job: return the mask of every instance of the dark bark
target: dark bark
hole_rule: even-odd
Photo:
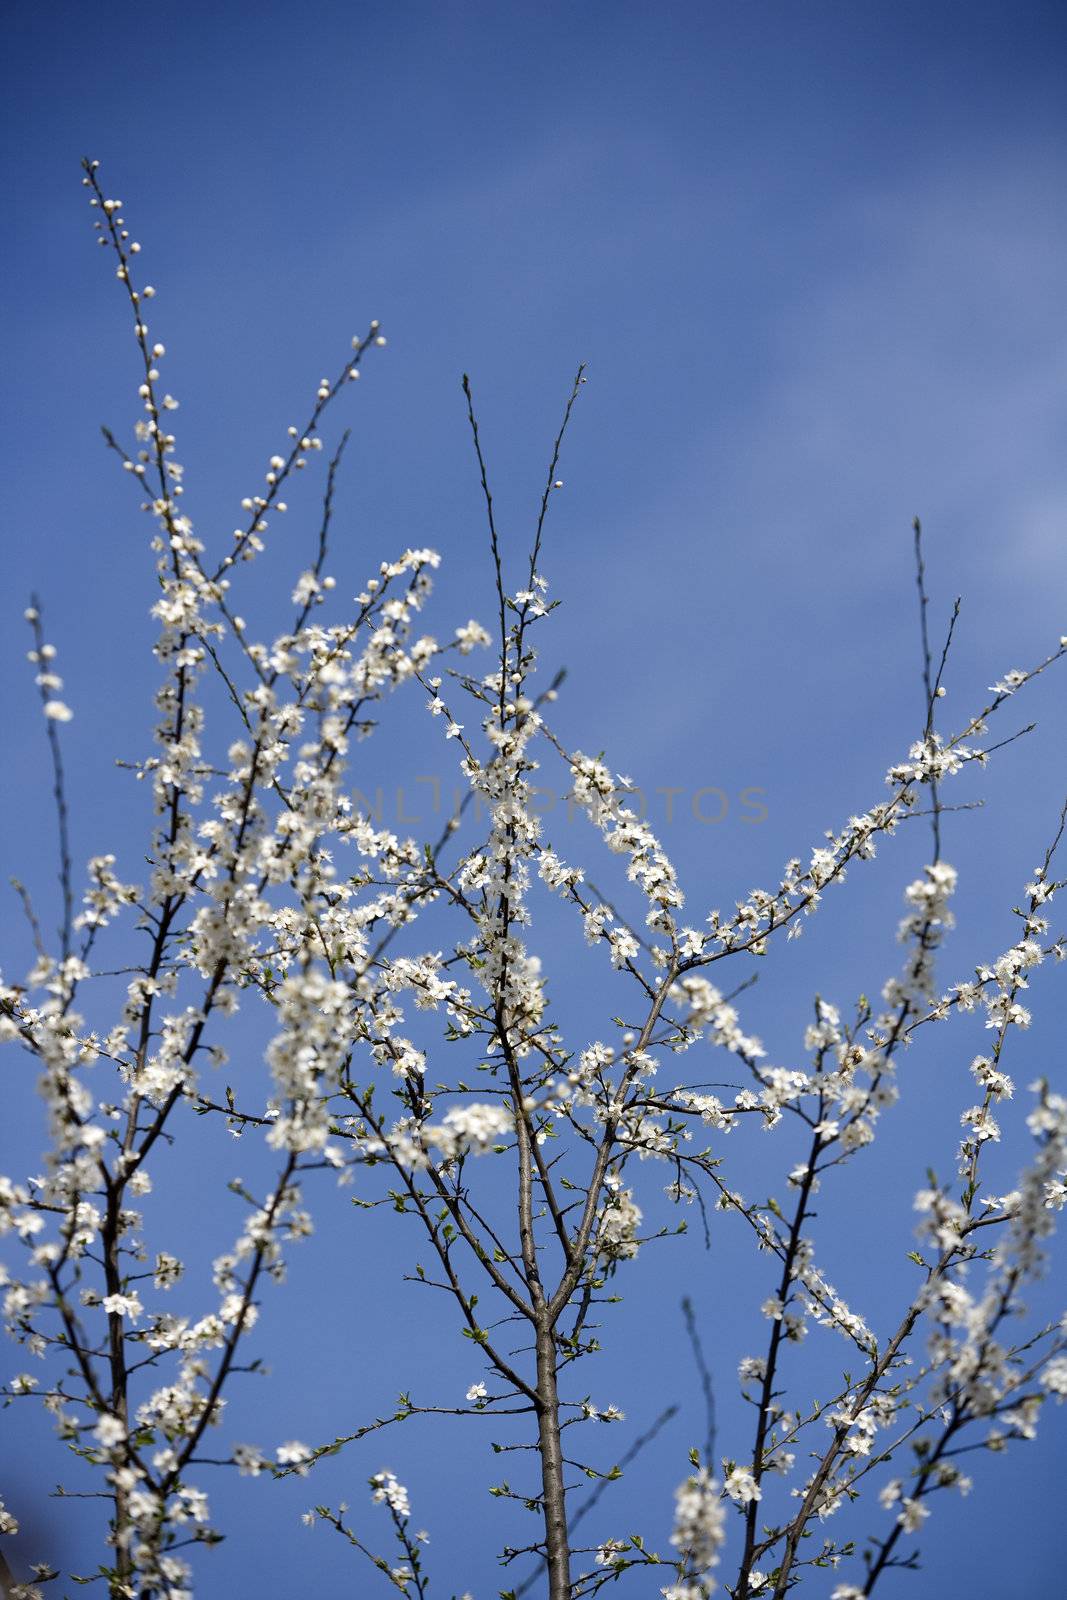
[[[564,1481],[564,1467],[560,1432],[555,1340],[550,1327],[544,1322],[537,1330],[537,1405],[546,1549],[549,1580],[549,1600],[571,1600],[570,1554]]]

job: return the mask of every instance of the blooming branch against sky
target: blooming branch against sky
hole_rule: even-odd
[[[388,1003],[440,1002],[462,1036],[497,983],[511,1016],[583,1034],[569,1090],[580,1099],[614,1070],[612,990],[661,938],[693,962],[669,996],[715,1043],[684,1104],[713,1137],[779,1117],[797,1094],[796,1052],[848,1051],[856,996],[889,992],[910,1026],[918,1002],[945,1007],[973,1047],[900,1055],[901,1107],[876,1061],[863,1094],[842,1080],[816,1128],[848,1203],[823,1237],[843,1299],[799,1242],[786,1263],[820,1321],[870,1357],[870,1333],[914,1296],[915,1199],[939,1311],[939,1356],[965,1382],[975,1342],[1000,1336],[996,1298],[1014,1268],[994,1259],[984,1295],[952,1277],[956,1189],[989,1170],[1019,1257],[1044,1249],[1043,1216],[1061,1196],[1054,1077],[1065,1014],[1037,872],[1062,803],[1067,724],[1061,671],[1016,683],[1067,631],[1065,411],[1063,15],[1055,5],[490,5],[185,6],[156,37],[125,0],[97,16],[64,1],[15,9],[3,113],[14,185],[6,251],[5,621],[0,681],[10,761],[0,808],[6,869],[29,881],[48,941],[78,949],[144,882],[149,794],[196,761],[189,723],[138,785],[159,668],[148,653],[160,623],[179,639],[190,594],[153,565],[131,484],[137,453],[180,422],[182,512],[161,516],[167,542],[196,591],[226,550],[268,547],[248,573],[232,635],[282,594],[275,633],[334,601],[376,619],[360,683],[400,689],[367,747],[341,722],[340,678],[323,677],[325,747],[351,759],[350,787],[382,802],[353,832],[387,875],[416,868],[397,845],[416,782],[436,829],[458,784],[494,842],[464,863],[456,894],[510,894],[516,913],[475,982],[427,951],[391,971]],[[130,1180],[138,1204],[204,1232],[189,1274],[221,1298],[195,1337],[210,1352],[256,1317],[240,1273],[279,1270],[273,1235],[300,1242],[285,1295],[268,1283],[254,1337],[275,1373],[269,1437],[253,1397],[230,1401],[240,1474],[211,1494],[236,1525],[304,1516],[374,1537],[392,1516],[401,1571],[434,1561],[482,1600],[503,1582],[488,1549],[471,1556],[448,1491],[485,1466],[471,1436],[500,1383],[451,1330],[431,1345],[396,1266],[405,1217],[373,1211],[358,1268],[346,1232],[298,1206],[290,1165],[312,1150],[333,1166],[327,1111],[304,1092],[350,1040],[345,986],[318,971],[277,983],[278,1027],[250,1024],[239,1051],[300,1107],[270,1119],[271,1169],[255,1163],[240,1123],[204,1118],[201,1167]],[[688,1553],[690,1594],[721,1564],[722,1529],[744,1521],[754,1556],[767,1483],[739,1444],[767,1372],[766,1340],[793,1336],[797,1311],[767,1278],[745,1317],[716,1292],[716,1274],[738,1267],[746,1209],[725,1192],[708,1257],[637,1248],[651,1213],[630,1172],[608,1176],[590,1247],[626,1294],[627,1336],[600,1357],[586,1420],[654,1424],[624,1391],[653,1348],[678,1411],[613,1492],[620,1511],[656,1499],[660,1548]],[[1023,1474],[973,1467],[973,1500],[938,1497],[922,1573],[890,1575],[917,1600],[989,1584],[1009,1593],[1020,1543],[1052,1571],[1054,1445],[1038,1434]],[[480,677],[497,601],[459,374],[472,373],[511,597],[535,621],[543,688],[569,669],[540,729],[482,740],[483,706],[463,697],[436,657]],[[998,695],[998,739],[1039,722],[984,768],[924,740],[910,539],[922,513],[935,634],[964,595],[937,722],[948,731]],[[143,354],[162,377],[148,413],[110,256],[93,251],[76,181],[84,152],[99,153],[135,224]],[[28,1403],[36,1377],[11,1350],[13,1403],[0,1419],[20,1466],[20,1505],[6,1480],[0,1532],[69,1561]],[[403,1146],[412,1164],[494,1154],[511,1116],[480,1087]],[[808,1492],[820,1516],[890,1420],[856,1390],[834,1412]],[[472,1410],[446,1447],[415,1412],[373,1456],[312,1459],[322,1442],[390,1416],[416,1371],[415,1403]],[[890,840],[879,807],[935,770],[985,809],[944,815],[944,862],[917,821]],[[308,1546],[236,1550],[208,1551],[214,1592],[306,1580]],[[707,954],[764,942],[777,893],[793,921],[741,1002],[697,970]],[[704,1433],[698,1382],[677,1304],[692,1295],[713,1361],[724,1461],[685,1458]],[[536,569],[524,566],[559,410],[579,361],[589,364]],[[88,1310],[140,1333],[158,1292],[193,1293],[165,1252],[141,1287],[115,1284]],[[216,895],[191,929],[191,968],[207,983],[250,931]],[[262,775],[256,733],[220,755],[232,787],[195,848],[226,854],[245,783]],[[544,847],[498,818],[500,772],[516,783],[536,732]],[[62,849],[91,882],[73,910],[57,893],[48,761],[59,739],[70,786]],[[31,1092],[0,1122],[0,1170],[34,1170],[46,1136]],[[417,1080],[428,1044],[417,1028],[365,1038],[387,1083]],[[619,909],[579,876],[600,832],[631,877]],[[903,1483],[882,1502],[888,1541],[922,1531],[928,1506]],[[340,371],[335,431],[303,435],[293,396],[328,396]],[[175,1023],[137,1090],[167,1096],[184,1036]],[[6,978],[35,959],[13,895],[2,957]],[[962,1532],[976,1505],[1014,1533],[978,1550]],[[333,508],[330,561],[316,562],[313,536],[327,473]],[[343,1537],[315,1546],[326,1586],[351,1571]],[[549,901],[545,945],[523,943],[526,892]],[[835,937],[794,903],[810,891],[837,896]],[[773,1075],[740,1102],[717,1081],[741,1064]],[[124,1449],[126,1422],[105,1407],[93,1449]],[[603,1576],[634,1546],[610,1537],[587,1556]],[[312,806],[274,861],[315,844]],[[379,1525],[345,1520],[367,1477]],[[163,1428],[189,1401],[175,1388],[149,1416]],[[309,1309],[328,1280],[338,1297],[325,1324]],[[902,1247],[885,1263],[872,1247],[892,1223]],[[203,1197],[223,1169],[233,1214]],[[128,474],[99,439],[99,423],[130,453]],[[343,428],[352,429],[336,484],[329,464]],[[906,885],[905,955],[893,944]],[[406,1530],[412,1503],[433,1541]]]

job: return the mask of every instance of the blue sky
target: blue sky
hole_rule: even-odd
[[[99,441],[100,422],[128,433],[136,412],[134,351],[111,267],[93,247],[77,162],[96,155],[141,240],[178,415],[190,515],[215,547],[316,381],[374,316],[390,337],[345,407],[353,430],[335,571],[356,586],[385,554],[429,542],[445,556],[431,626],[490,614],[491,580],[458,378],[473,379],[505,534],[521,553],[563,401],[579,359],[589,366],[553,505],[545,570],[563,606],[541,638],[547,662],[571,670],[557,720],[570,744],[599,750],[643,785],[696,906],[729,903],[880,792],[882,772],[916,734],[920,711],[909,523],[923,515],[937,614],[965,595],[947,709],[969,710],[1004,669],[1036,659],[1067,627],[1067,349],[1062,288],[1067,247],[1067,115],[1062,94],[1067,24],[1057,4],[265,4],[152,10],[126,5],[9,5],[3,108],[6,162],[4,589],[0,699],[11,752],[1,798],[5,873],[19,871],[47,904],[52,868],[43,738],[24,661],[24,597],[39,589],[77,714],[64,736],[74,782],[76,858],[137,834],[141,800],[113,760],[142,753],[151,691],[151,568],[134,496]],[[425,1388],[471,1382],[451,1324],[421,1328],[394,1266],[403,1243],[384,1226],[367,1247],[391,1286],[372,1301],[349,1265],[343,1317],[308,1328],[315,1275],[356,1260],[354,1236],[325,1224],[294,1273],[295,1307],[263,1318],[284,1435],[316,1437],[387,1402],[417,1365]],[[1063,678],[1041,682],[1015,720],[1041,723],[976,785],[988,807],[951,820],[945,854],[961,869],[960,930],[942,969],[958,974],[1011,939],[1009,911],[1043,847],[1066,783]],[[922,1573],[896,1575],[892,1594],[1011,1593],[1023,1547],[1032,1577],[1054,1572],[1053,1418],[1043,1441],[984,1471],[963,1510],[936,1505]],[[761,983],[750,1023],[781,1051],[796,1045],[815,986],[848,997],[892,970],[900,891],[922,861],[925,839],[896,845]],[[364,1478],[385,1463],[406,1479],[431,1535],[437,1595],[468,1587],[485,1600],[499,1581],[481,1540],[457,1531],[456,1477],[492,1474],[477,1444],[423,1425],[281,1498],[286,1517],[322,1495],[359,1503]],[[316,1563],[324,1594],[358,1580],[325,1536],[301,1533],[266,1551],[256,1538],[271,1489],[218,1487],[234,1538],[203,1562],[199,1593],[282,1596]],[[951,1061],[932,1060],[850,1204],[899,1190],[901,1228],[926,1159],[950,1160],[968,1041]],[[684,1375],[687,1360],[677,1307],[691,1259],[664,1256],[634,1269],[620,1348],[596,1383],[643,1427],[641,1353],[653,1342]],[[419,716],[400,708],[395,729],[368,747],[360,784],[416,811],[417,778],[450,771]],[[718,1377],[724,1450],[734,1443],[733,1370],[752,1330],[722,1305],[714,1261],[700,1257],[698,1299]],[[677,1423],[617,1494],[663,1532],[694,1428]],[[4,1476],[40,1497],[59,1476],[28,1416],[2,1415]],[[1037,1020],[1018,1079],[1061,1065],[1064,1006],[1050,973],[1035,990]],[[4,1171],[37,1162],[42,1141],[18,1066],[0,1134]],[[559,1000],[580,1030],[599,991],[561,975]],[[835,1242],[862,1295],[891,1295],[842,1234]],[[248,609],[298,568],[285,549],[252,581]],[[694,818],[693,793],[714,786],[728,799],[720,824]],[[964,1514],[1007,1531],[1007,1539],[961,1542]],[[5,970],[22,964],[21,934],[8,904]],[[358,1363],[368,1404],[341,1399]],[[576,826],[558,822],[561,853],[577,857]],[[741,792],[759,789],[767,819],[754,823]],[[696,1383],[663,1396],[696,1407]]]

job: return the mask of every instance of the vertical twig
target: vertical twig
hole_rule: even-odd
[[[44,713],[53,774],[53,792],[58,826],[59,878],[62,900],[62,920],[59,934],[63,962],[70,956],[73,913],[72,869],[69,841],[69,819],[63,763],[55,717],[49,707],[56,701],[46,680],[52,675],[48,666],[47,647],[42,624],[40,600],[33,594],[27,616],[34,635],[38,687]]]
[[[928,615],[929,602],[925,584],[925,565],[922,542],[922,528],[920,518],[914,517],[913,523],[915,566],[919,601],[926,716],[924,738],[928,742],[934,733],[934,709],[942,687],[942,677],[960,610],[961,598],[956,597],[936,676],[932,674],[932,659],[929,642]],[[928,781],[931,793],[932,805],[931,821],[934,841],[934,861],[941,860],[941,833],[940,822],[942,809],[937,778],[932,774]]]
[[[705,1360],[699,1336],[693,1304],[687,1295],[681,1303],[687,1331],[700,1379],[705,1404],[706,1422],[705,1453],[705,1464],[710,1468],[715,1456],[716,1423],[715,1399],[711,1375]]]
[[[581,363],[578,368],[560,427],[556,437],[541,502],[534,542],[530,557],[529,576],[531,585],[535,575],[549,499],[556,482],[555,476],[563,441],[580,388],[584,381],[585,363]]]
[[[502,658],[502,671],[506,676],[507,666],[507,645],[506,600],[503,579],[502,561],[495,519],[493,499],[489,484],[486,465],[481,445],[478,425],[474,409],[471,385],[468,374],[463,374],[462,387],[467,402],[468,418],[479,468],[483,495],[485,501],[499,610],[500,643]]]

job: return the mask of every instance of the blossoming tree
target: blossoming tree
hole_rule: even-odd
[[[345,441],[328,463],[317,552],[294,586],[292,626],[266,642],[238,611],[242,575],[264,547],[289,485],[322,449],[321,421],[384,339],[373,322],[274,456],[224,555],[207,549],[184,513],[170,396],[124,211],[87,161],[83,181],[132,315],[141,366],[135,445],[108,436],[152,520],[159,581],[155,750],[137,768],[155,796],[147,882],[115,851],[76,871],[68,843],[62,728],[71,714],[39,601],[26,612],[53,765],[61,860],[62,926],[51,944],[22,890],[37,955],[27,976],[0,986],[0,1025],[12,1084],[33,1072],[47,1101],[52,1141],[43,1175],[0,1178],[6,1326],[32,1367],[2,1385],[6,1403],[41,1401],[108,1509],[100,1546],[76,1575],[118,1597],[182,1600],[194,1590],[193,1548],[218,1541],[203,1481],[209,1468],[312,1480],[319,1460],[420,1412],[487,1415],[534,1469],[494,1493],[534,1514],[534,1535],[500,1550],[512,1589],[577,1600],[620,1578],[677,1600],[706,1600],[718,1576],[735,1600],[782,1596],[833,1567],[834,1600],[871,1596],[887,1569],[906,1565],[938,1490],[967,1488],[959,1455],[1031,1437],[1045,1398],[1067,1394],[1067,1335],[1024,1314],[1020,1293],[1042,1271],[1045,1239],[1066,1196],[1067,1100],[1038,1078],[1023,1113],[1030,1153],[1011,1193],[990,1194],[983,1161],[1014,1088],[1008,1069],[1030,1017],[1022,1001],[1034,971],[1067,947],[1049,928],[1063,813],[1018,908],[1017,937],[964,980],[942,985],[935,970],[957,877],[940,852],[948,782],[1010,741],[988,734],[1001,709],[1067,653],[1066,638],[1026,669],[1009,671],[952,733],[936,726],[950,642],[931,645],[920,527],[914,528],[927,719],[879,795],[728,913],[687,912],[674,865],[605,760],[568,747],[552,725],[559,678],[538,689],[534,637],[550,612],[541,549],[565,432],[584,380],[580,369],[566,407],[518,588],[499,531],[469,383],[464,384],[485,509],[496,605],[491,630],[469,621],[444,642],[418,630],[438,556],[413,548],[382,562],[338,620],[328,568],[333,488]],[[576,1482],[618,1476],[577,1458],[571,1428],[622,1420],[584,1395],[575,1371],[597,1344],[592,1321],[641,1246],[658,1164],[673,1205],[714,1203],[750,1237],[767,1295],[763,1348],[740,1363],[752,1428],[716,1460],[712,1441],[677,1466],[670,1546],[604,1530],[579,1543]],[[402,1394],[395,1413],[323,1443],[256,1446],[227,1436],[226,1395],[251,1367],[264,1288],[311,1225],[304,1194],[315,1184],[315,1208],[328,1214],[335,1186],[405,1214],[428,1259],[411,1276],[449,1301],[483,1371],[460,1406],[423,1406]],[[898,1097],[896,1065],[905,1048],[966,1011],[984,1011],[989,1048],[975,1059],[954,1172],[922,1190],[914,1286],[889,1321],[868,1322],[826,1277],[815,1248],[814,1203],[865,1150]],[[855,865],[920,815],[932,831],[930,865],[906,890],[900,970],[850,1011],[818,998],[797,1059],[776,1065],[743,1023],[731,982],[775,941],[792,939]],[[213,1119],[269,1151],[275,1175],[260,1191],[235,1182],[248,1220],[214,1267],[214,1294],[199,1316],[173,1315],[166,1299],[184,1273],[175,1236],[150,1237],[139,1207],[162,1151],[192,1143]],[[357,745],[398,690],[421,697],[461,772],[466,796],[436,840],[401,836],[351,804]],[[587,1016],[569,1039],[551,1013],[551,977],[533,951],[536,897],[549,891],[581,922],[591,955],[615,968],[628,1018]],[[370,1476],[370,1499],[388,1514],[388,1535],[343,1504],[308,1510],[377,1570],[365,1582],[423,1597],[431,1574],[403,1483],[385,1468]],[[597,846],[627,882],[606,894],[545,842],[530,787],[539,762],[557,763]],[[746,1196],[731,1158],[747,1137],[793,1126],[805,1153],[787,1158],[780,1199]],[[812,1326],[843,1342],[847,1371],[813,1403],[797,1344]],[[24,1600],[61,1576],[45,1564],[21,1574],[2,1552],[20,1511],[17,1480],[0,1512],[0,1592]],[[861,1548],[822,1529],[829,1516],[873,1490],[873,1531]],[[724,1098],[705,1092],[685,1065],[702,1039],[738,1081]],[[247,1056],[239,1015],[259,1006],[270,1020],[267,1071]],[[224,1091],[217,1071],[234,1052],[244,1058]],[[118,1008],[108,1011],[116,966],[126,971]],[[616,907],[639,893],[641,917]]]

